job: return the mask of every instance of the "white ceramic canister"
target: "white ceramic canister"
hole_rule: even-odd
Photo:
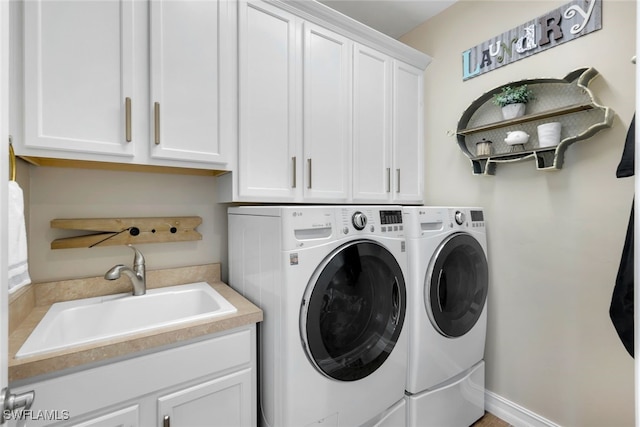
[[[550,147],[558,145],[560,141],[561,131],[561,122],[552,122],[537,126],[538,140],[540,147]]]

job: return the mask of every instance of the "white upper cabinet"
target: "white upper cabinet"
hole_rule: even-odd
[[[349,199],[350,171],[350,100],[351,40],[323,28],[304,21],[290,12],[261,1],[242,1],[239,6],[239,132],[237,182],[237,200],[286,202],[293,201],[314,201],[345,202]]]
[[[234,134],[231,106],[236,95],[231,84],[235,70],[230,66],[232,56],[225,38],[230,32],[226,30],[229,24],[228,9],[233,6],[227,1],[186,1],[164,0],[150,2],[150,24],[151,94],[150,111],[152,115],[151,137],[152,157],[212,163],[227,163],[228,150],[223,142],[230,140]]]
[[[134,156],[133,146],[130,142],[132,136],[127,134],[127,100],[133,97],[134,86],[139,83],[135,79],[133,63],[134,48],[133,23],[133,1],[51,1],[31,0],[24,2],[24,62],[25,84],[24,99],[25,123],[24,146],[31,148],[39,148],[71,152],[97,153],[121,156]]]
[[[423,71],[375,50],[362,46],[356,46],[354,53],[354,128],[353,141],[354,159],[353,164],[354,186],[353,202],[368,202],[418,204],[423,203],[423,146],[424,142]]]
[[[391,88],[392,58],[375,50],[356,44],[354,51],[354,88],[353,125],[353,198],[357,201],[369,201],[386,202],[391,199],[391,170],[392,166],[391,155]]]
[[[338,13],[320,3],[265,0],[25,0],[12,2],[14,64],[11,121],[15,151],[20,156],[127,164],[232,171],[217,178],[220,201],[292,203],[421,203],[423,199],[423,71],[429,63],[429,57]]]
[[[316,2],[289,2],[254,0],[242,0],[239,4],[239,141],[236,172],[217,177],[221,201],[288,203],[423,203],[423,154],[423,72],[430,60],[427,56],[340,15]]]
[[[24,138],[16,138],[16,151],[18,155],[163,166],[175,166],[226,170],[232,157],[237,128],[236,102],[237,97],[236,38],[236,4],[228,1],[174,0],[157,0],[146,2],[128,0],[60,1],[26,0],[21,3],[24,8]]]
[[[352,42],[345,37],[305,21],[303,28],[303,49],[304,53],[303,74],[303,93],[304,111],[303,125],[304,133],[303,142],[305,180],[304,201],[347,201],[349,196],[350,175],[351,135],[351,50]]]
[[[424,157],[424,112],[423,71],[405,63],[395,60],[394,64],[393,115],[393,163],[392,183],[393,201],[401,203],[422,203],[424,191]]]
[[[265,2],[249,2],[241,1],[239,5],[239,96],[238,193],[240,198],[254,201],[267,200],[292,201],[295,197],[297,188],[302,185],[297,176],[301,163],[301,151],[296,144],[300,141],[299,111],[301,107],[296,97],[299,77],[296,17]]]

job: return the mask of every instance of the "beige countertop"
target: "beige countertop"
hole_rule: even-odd
[[[9,381],[25,380],[29,378],[105,361],[193,339],[210,334],[221,332],[262,321],[263,315],[260,309],[220,280],[220,264],[208,264],[206,265],[147,271],[147,288],[150,289],[197,282],[206,282],[237,308],[237,312],[229,315],[186,323],[73,347],[38,355],[16,359],[15,355],[51,306],[56,302],[127,292],[131,292],[131,284],[126,277],[113,281],[108,281],[101,277],[97,277],[31,284],[10,296],[9,317]]]

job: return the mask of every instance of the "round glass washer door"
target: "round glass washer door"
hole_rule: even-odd
[[[440,246],[436,252],[430,266],[425,282],[425,305],[431,321],[441,335],[453,338],[462,336],[471,330],[480,317],[486,301],[488,288],[488,267],[485,252],[477,240],[468,234],[461,233],[449,236]]]
[[[327,377],[342,381],[355,381],[370,375],[382,365],[391,353],[401,332],[406,312],[406,287],[401,269],[394,256],[385,248],[376,242],[362,240],[351,242],[335,250],[316,271],[307,288],[302,305],[300,320],[301,335],[307,356],[316,368]]]

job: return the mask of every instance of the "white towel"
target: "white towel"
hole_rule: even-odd
[[[9,277],[8,284],[10,292],[14,292],[31,282],[28,270],[28,262],[27,241],[24,212],[24,205],[23,192],[17,182],[13,181],[9,181],[9,187],[8,196],[9,200],[8,209],[8,273]]]

